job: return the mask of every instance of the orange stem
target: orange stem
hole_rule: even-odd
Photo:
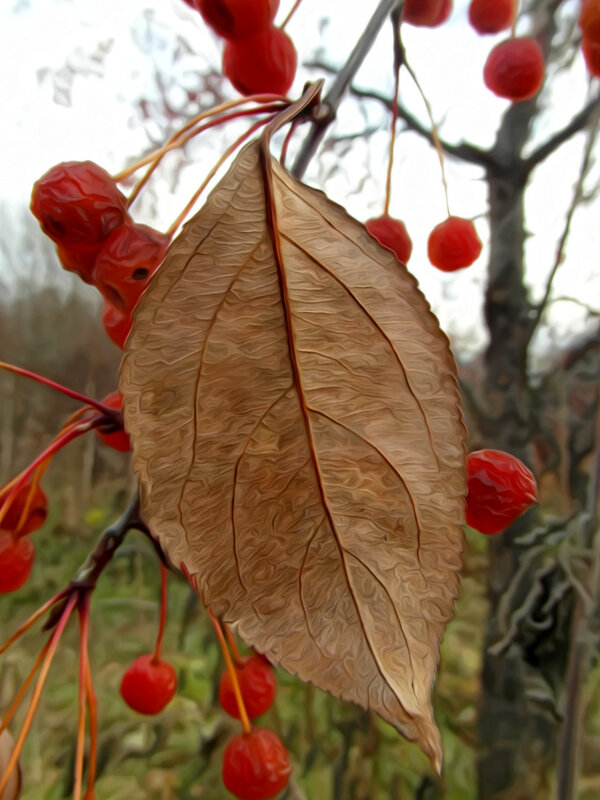
[[[236,642],[232,632],[228,625],[222,624],[227,637],[229,645],[233,654],[233,658],[237,666],[242,666],[242,658],[240,653]]]
[[[226,160],[257,130],[261,127],[269,123],[274,119],[276,115],[272,115],[267,118],[259,121],[255,123],[227,149],[219,159],[213,168],[209,172],[206,177],[178,217],[167,230],[166,234],[171,238],[179,226],[186,217],[200,195]]]
[[[0,734],[7,728],[12,718],[16,712],[34,677],[38,669],[46,655],[50,646],[50,640],[44,646],[40,652],[37,659],[16,695],[8,710],[5,714],[0,725]]]
[[[29,618],[4,644],[0,646],[0,655],[3,653],[16,641],[34,625],[37,620],[42,616],[54,605],[61,600],[68,594],[70,590],[66,588],[47,601],[36,611],[32,614]]]
[[[77,601],[77,595],[73,594],[69,600],[58,623],[49,640],[48,647],[33,693],[21,731],[6,766],[5,771],[0,780],[0,798],[16,765],[26,737],[28,733],[40,699],[49,670],[65,627],[72,611]]]
[[[94,786],[96,777],[97,761],[98,739],[98,731],[97,702],[93,687],[92,675],[89,660],[89,654],[86,650],[85,657],[85,679],[87,700],[89,711],[90,743],[88,770],[88,776],[85,800],[92,800],[94,797]]]
[[[292,8],[286,17],[280,28],[283,31],[298,8],[302,0],[296,0]]]
[[[167,569],[161,561],[160,565],[161,573],[161,588],[160,611],[159,631],[157,637],[156,644],[152,658],[152,662],[156,663],[160,660],[160,656],[166,620],[167,608],[167,586],[166,582],[167,578]]]
[[[79,604],[80,645],[78,701],[78,721],[76,747],[74,777],[73,800],[81,800],[85,749],[86,701],[86,659],[88,643],[89,599],[87,592]]]
[[[251,726],[242,696],[236,670],[229,651],[220,623],[208,608],[207,609],[213,623],[225,660],[227,668],[229,672],[240,715],[241,722],[245,733],[251,733]]]

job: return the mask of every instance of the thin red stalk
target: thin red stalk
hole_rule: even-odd
[[[73,800],[81,800],[85,747],[86,705],[86,659],[88,643],[89,603],[89,595],[87,592],[80,601],[78,608],[79,614],[80,636],[79,681],[78,702],[78,720],[74,777]]]
[[[65,597],[71,589],[67,588],[61,591],[47,601],[36,611],[28,619],[4,644],[0,646],[0,655],[5,652],[8,648],[32,627],[38,619],[42,616],[54,605]]]
[[[398,103],[399,81],[401,62],[400,58],[395,57],[394,94],[392,104],[392,120],[390,136],[390,140],[388,164],[386,180],[386,186],[384,210],[384,215],[389,217],[389,209],[391,196],[392,172],[394,157],[395,144],[398,114]]]
[[[35,675],[46,655],[50,646],[50,641],[47,641],[39,654],[37,659],[21,686],[9,708],[4,715],[0,724],[0,734],[6,729],[21,703]]]
[[[105,414],[110,416],[114,416],[114,411],[115,410],[88,396],[71,389],[31,371],[16,366],[2,361],[0,361],[0,369],[14,373],[24,377],[30,378],[71,398],[77,400],[93,407]]]
[[[235,638],[228,625],[224,624],[223,625],[233,656],[233,658],[237,666],[242,666],[242,658],[237,645]]]
[[[85,675],[86,693],[89,712],[90,744],[88,766],[88,777],[86,791],[85,800],[91,800],[94,796],[94,786],[96,777],[97,761],[98,722],[97,719],[97,702],[93,687],[92,675],[89,660],[89,654],[86,650],[85,657]]]
[[[211,128],[240,117],[281,110],[281,103],[266,105],[262,108],[255,108],[247,109],[228,114],[204,124],[184,136],[184,132],[189,129],[190,125],[184,127],[174,136],[169,139],[166,145],[158,151],[145,174],[137,183],[130,194],[127,203],[127,207],[130,207],[150,178],[153,173],[159,165],[165,155],[171,150],[182,146],[190,140],[201,133]]]
[[[40,699],[49,670],[65,627],[72,611],[77,601],[77,595],[73,594],[69,600],[57,625],[50,637],[48,649],[38,677],[22,728],[0,781],[0,798],[18,761],[23,744],[28,733]]]
[[[52,442],[20,475],[15,481],[13,487],[6,497],[0,509],[0,524],[17,494],[37,468],[72,440],[92,429],[100,424],[100,419],[96,418],[83,423],[78,423],[67,428],[65,432],[55,438]]]
[[[163,563],[160,562],[161,578],[160,618],[158,634],[152,660],[155,663],[159,661],[161,652],[166,620],[167,608],[167,586],[166,582],[167,578],[167,570]]]
[[[216,631],[217,637],[223,653],[228,671],[230,676],[240,715],[241,722],[245,733],[251,733],[251,726],[242,696],[235,667],[225,639],[221,625],[214,615],[208,610],[210,616]]]
[[[298,8],[302,0],[296,0],[296,1],[280,27],[282,31],[283,31]]]
[[[167,231],[167,236],[172,237],[195,203],[200,195],[226,160],[255,132],[263,126],[273,121],[277,115],[272,115],[255,123],[228,148],[209,172],[206,177],[183,210]]]

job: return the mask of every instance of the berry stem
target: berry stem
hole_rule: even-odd
[[[160,657],[166,621],[167,609],[167,570],[164,564],[160,562],[161,587],[159,628],[155,647],[152,659],[152,663],[157,663],[160,661]]]
[[[66,625],[77,600],[77,595],[73,594],[70,598],[55,629],[49,639],[47,651],[32,695],[23,725],[7,764],[4,773],[0,779],[0,798],[16,765],[24,742],[29,730],[38,705],[49,670]]]
[[[275,119],[276,115],[272,115],[255,123],[228,148],[209,172],[181,213],[166,231],[166,235],[171,239],[177,229],[186,217],[200,195],[226,160],[255,132],[263,126],[271,122]]]
[[[288,149],[290,143],[299,121],[295,120],[291,123],[283,143],[280,155],[280,162],[282,167],[284,167]]]
[[[46,655],[50,646],[50,641],[47,641],[40,652],[33,666],[21,686],[9,708],[4,715],[0,724],[0,734],[7,728],[20,705],[35,675]]]
[[[86,650],[85,657],[85,675],[86,693],[89,712],[90,744],[88,766],[88,777],[86,791],[85,800],[93,800],[94,796],[94,786],[96,777],[97,761],[98,717],[97,719],[97,701],[93,687],[92,675],[89,660],[89,654]]]
[[[392,119],[390,137],[389,155],[386,179],[385,201],[384,206],[384,215],[389,217],[389,209],[391,196],[392,174],[398,114],[398,98],[400,69],[404,59],[404,54],[400,36],[400,14],[397,8],[391,15],[391,21],[393,29],[394,45],[394,91],[392,103]]]
[[[74,777],[73,800],[81,800],[85,747],[86,710],[87,711],[85,674],[88,642],[89,602],[89,595],[87,591],[80,600],[78,607],[80,634],[79,680],[78,695],[78,721],[76,747]]]
[[[153,152],[112,176],[115,182],[121,182],[125,180],[141,168],[160,159],[171,150],[181,146],[194,136],[207,128],[238,117],[250,114],[265,113],[270,110],[270,106],[274,104],[277,111],[282,107],[288,104],[282,96],[271,94],[257,94],[224,103],[200,114],[190,120],[168,139],[165,144]],[[264,106],[264,108],[255,108],[235,113],[214,121],[207,126],[203,126],[195,131],[190,130],[203,120],[248,103],[252,102]]]
[[[247,734],[251,732],[251,726],[242,696],[237,675],[233,661],[226,642],[220,622],[216,618],[209,609],[207,609],[214,626],[225,660],[228,671],[231,679],[233,691],[236,699],[244,732]]]
[[[229,626],[223,623],[223,628],[224,628],[231,651],[233,655],[233,659],[235,663],[238,667],[242,665],[242,658],[240,653],[234,636]]]
[[[29,370],[15,366],[6,362],[0,361],[0,369],[17,374],[21,376],[29,378],[45,385],[71,398],[79,401],[95,408],[105,414],[110,416],[114,416],[114,410],[95,399],[64,386]]]
[[[279,28],[283,31],[297,10],[303,0],[296,0],[293,6]]]
[[[69,593],[69,589],[67,588],[61,591],[51,598],[32,614],[29,618],[0,648],[0,656],[34,625],[37,620],[42,616],[54,605],[65,597]]]

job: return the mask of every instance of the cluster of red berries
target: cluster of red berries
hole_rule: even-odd
[[[222,773],[224,784],[231,793],[242,800],[265,800],[273,797],[283,790],[288,782],[291,770],[287,749],[275,733],[265,728],[254,728],[233,738],[224,751]],[[248,717],[253,719],[265,713],[272,705],[276,692],[276,682],[273,669],[269,662],[260,654],[238,660],[234,668],[242,700]],[[241,715],[230,672],[226,669],[221,677],[219,687],[219,700],[222,708],[231,716],[239,719]]]
[[[94,162],[64,162],[52,168],[35,183],[32,192],[31,209],[44,231],[56,244],[59,258],[65,269],[75,272],[82,280],[96,286],[105,299],[102,320],[111,339],[122,349],[132,324],[131,313],[155,270],[163,260],[169,241],[167,236],[145,225],[134,223],[127,211],[127,201],[110,175]]]
[[[46,494],[40,486],[29,481],[18,488],[7,508],[3,508],[3,516],[0,522],[0,594],[12,592],[24,585],[30,575],[35,555],[34,545],[28,535],[38,529],[44,524],[48,510],[48,502]],[[10,488],[5,488],[0,499],[0,508],[6,502],[10,493]]]
[[[532,505],[537,502],[537,487],[534,475],[517,457],[503,451],[487,449],[470,453],[467,460],[467,478],[468,492],[466,506],[466,523],[484,534],[497,534],[510,525]]]
[[[193,8],[199,11],[206,23],[220,36],[225,39],[222,68],[224,74],[238,91],[245,96],[267,93],[286,95],[294,80],[297,64],[297,54],[293,43],[284,31],[274,26],[273,21],[279,6],[279,0],[184,0]]]
[[[582,0],[579,21],[579,25],[582,31],[582,50],[587,68],[591,75],[600,77],[600,0]]]

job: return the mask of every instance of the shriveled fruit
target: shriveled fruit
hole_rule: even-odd
[[[497,45],[490,53],[484,66],[484,81],[486,86],[497,95],[514,102],[526,100],[534,96],[540,89],[543,83],[545,70],[543,53],[540,46],[536,40],[530,37],[510,38]]]
[[[466,518],[467,524],[485,534],[494,534],[503,530],[520,516],[528,508],[537,501],[537,485],[532,472],[516,457],[503,451],[487,449],[470,453],[467,459],[467,469],[468,491],[466,506]]]
[[[161,659],[155,659],[152,654],[145,654],[138,657],[124,673],[120,688],[121,695],[129,707],[138,712],[149,715],[157,714],[164,709],[174,696],[177,686],[177,677],[173,666],[168,662]]]
[[[286,787],[291,771],[287,750],[275,733],[267,729],[254,728],[251,732],[234,737],[228,744],[223,757],[222,775],[225,786],[234,795],[242,800],[263,800],[274,797]]]
[[[286,95],[293,82],[297,64],[297,54],[291,39],[278,28],[270,27],[254,36],[244,40],[226,42],[223,54],[223,73],[241,94],[270,93],[281,95]]]
[[[403,11],[402,17],[402,21],[416,26],[433,27],[440,24],[440,18],[443,14],[444,8],[444,0],[406,0]]]
[[[129,436],[121,427],[114,430],[105,430],[99,427],[96,431],[101,440],[106,444],[117,451],[128,452],[131,448],[131,444]],[[102,399],[102,403],[110,408],[121,411],[122,409],[123,398],[119,392],[115,391]]]
[[[35,555],[35,548],[30,538],[16,536],[13,531],[0,530],[0,593],[8,593],[19,589],[29,578]]]
[[[104,300],[101,316],[102,323],[108,336],[120,349],[124,349],[125,343],[133,323],[130,313],[119,310],[106,300]]]
[[[217,34],[227,39],[245,39],[254,36],[271,25],[279,6],[279,0],[195,0],[195,5],[205,21]]]
[[[481,254],[482,245],[472,220],[451,216],[433,229],[428,238],[428,255],[431,262],[434,266],[443,271],[453,271],[470,266]]]
[[[412,241],[403,222],[392,218],[385,214],[380,217],[370,219],[366,221],[365,226],[369,233],[383,245],[393,251],[401,262],[406,264],[410,257],[412,250]]]
[[[516,0],[471,0],[468,12],[469,21],[472,27],[480,34],[494,34],[511,27],[515,18],[516,12]]]
[[[247,714],[251,718],[255,718],[266,712],[272,704],[276,694],[276,680],[272,667],[265,662],[262,657],[255,656],[244,659],[241,667],[236,667],[236,674]],[[223,709],[231,716],[240,718],[239,708],[233,688],[233,684],[229,671],[225,671],[221,677],[219,687],[219,701]]]
[[[169,237],[162,233],[142,224],[128,223],[118,227],[106,241],[97,257],[94,272],[94,280],[100,292],[117,309],[124,312],[131,312],[148,284],[152,275],[163,259],[169,243]]]
[[[27,482],[19,491],[12,501],[6,513],[0,523],[2,529],[19,533],[19,535],[26,535],[40,528],[46,520],[48,509],[48,499],[46,494],[40,486],[36,486],[32,497],[30,499],[31,483]]]
[[[64,162],[53,167],[34,184],[31,201],[31,209],[46,234],[61,246],[90,248],[103,242],[113,230],[126,220],[126,200],[108,172],[91,161],[78,162]]]

